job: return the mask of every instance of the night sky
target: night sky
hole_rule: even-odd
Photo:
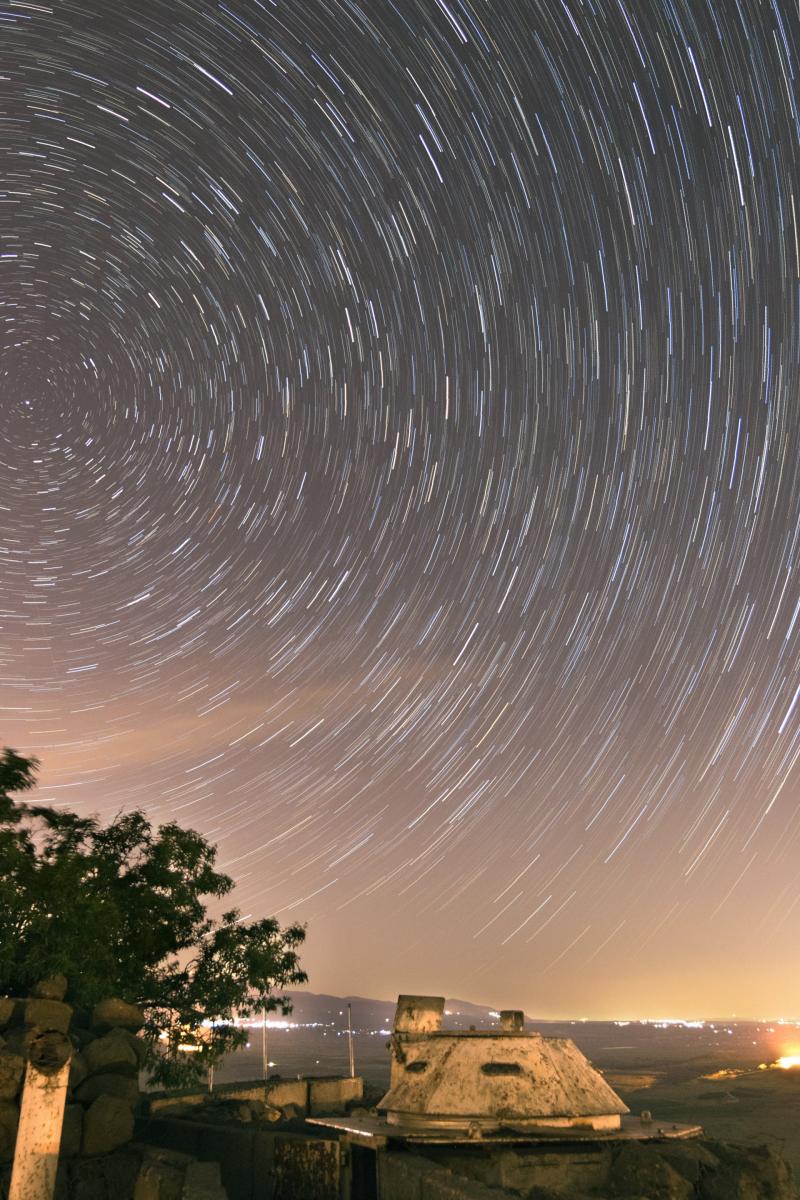
[[[791,0],[136,0],[1,1],[0,6],[0,742],[42,757],[40,796],[108,818],[132,806],[197,828],[218,843],[243,913],[310,923],[304,960],[313,990],[391,997],[399,991],[445,993],[551,1016],[795,1015],[800,1012],[800,810],[800,17]]]

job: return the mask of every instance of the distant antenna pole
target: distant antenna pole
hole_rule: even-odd
[[[350,1078],[355,1077],[355,1068],[352,1025],[352,1013],[351,1004],[349,1001],[347,1005],[348,1021],[348,1038],[349,1058]]]
[[[265,1006],[262,1010],[262,1073],[265,1081],[268,1079],[269,1069],[267,1031],[267,1010]]]

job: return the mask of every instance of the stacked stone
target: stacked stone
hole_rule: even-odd
[[[36,985],[28,998],[0,997],[0,1163],[9,1163],[13,1158],[27,1050],[32,1038],[46,1029],[68,1034],[75,1048],[71,1065],[61,1148],[61,1157],[106,1155],[132,1140],[135,1116],[140,1100],[138,1079],[146,1049],[141,1038],[135,1036],[145,1020],[140,1009],[117,999],[104,999],[90,1012],[74,1009],[64,1002],[67,984],[62,975]]]

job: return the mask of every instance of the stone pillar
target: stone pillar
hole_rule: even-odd
[[[29,1046],[19,1122],[8,1200],[53,1200],[72,1049],[71,1041],[61,1032],[48,1031],[33,1037]]]

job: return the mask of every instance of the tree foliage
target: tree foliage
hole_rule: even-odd
[[[109,824],[65,810],[17,802],[10,795],[33,788],[38,762],[7,749],[0,755],[0,991],[19,995],[40,979],[61,972],[69,979],[68,1002],[88,1008],[104,997],[117,996],[143,1007],[151,1076],[168,1087],[196,1083],[223,1054],[247,1042],[247,1031],[234,1025],[234,1019],[291,1007],[287,997],[274,992],[307,981],[297,955],[306,933],[299,924],[283,928],[272,917],[246,923],[235,908],[215,919],[208,915],[206,903],[229,895],[234,885],[230,876],[215,870],[216,848],[196,832],[170,822],[154,829],[142,811],[118,814]]]

